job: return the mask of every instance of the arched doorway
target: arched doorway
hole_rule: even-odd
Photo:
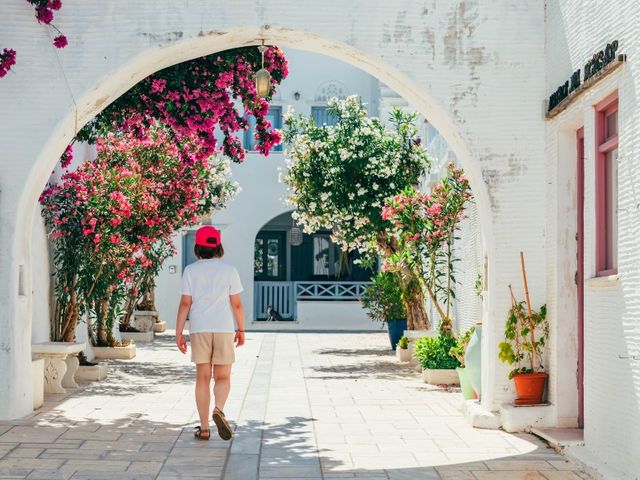
[[[3,344],[2,362],[6,367],[1,374],[3,418],[15,418],[28,413],[30,387],[28,383],[30,327],[24,320],[31,318],[31,255],[29,247],[32,220],[39,193],[61,152],[80,127],[111,101],[147,75],[169,65],[214,52],[245,45],[255,45],[262,41],[326,54],[360,67],[381,80],[428,118],[450,144],[470,178],[477,199],[487,259],[488,287],[484,317],[490,320],[507,305],[507,296],[494,294],[496,285],[507,285],[518,266],[510,260],[496,263],[495,251],[510,257],[519,249],[531,249],[531,283],[540,285],[544,278],[542,241],[544,216],[530,218],[527,229],[513,230],[519,207],[508,199],[517,190],[519,201],[532,204],[544,184],[543,169],[523,167],[527,161],[542,158],[543,144],[532,140],[525,149],[518,147],[517,139],[505,141],[501,132],[491,132],[482,120],[481,108],[486,107],[500,115],[498,123],[508,131],[516,118],[531,137],[542,133],[543,123],[534,113],[538,110],[537,98],[523,99],[516,114],[503,101],[505,89],[478,96],[480,65],[488,63],[489,54],[476,55],[474,61],[455,61],[456,56],[468,56],[473,48],[461,41],[452,46],[446,43],[450,26],[440,18],[456,23],[461,14],[468,27],[454,34],[472,44],[481,43],[489,53],[501,51],[505,43],[477,33],[469,26],[482,20],[482,5],[468,18],[457,8],[430,16],[411,2],[394,5],[387,14],[423,19],[428,36],[407,35],[398,41],[412,52],[420,52],[418,56],[399,51],[387,24],[380,21],[381,12],[372,10],[358,15],[359,28],[337,28],[331,6],[308,10],[295,16],[279,7],[267,13],[259,2],[247,1],[235,6],[228,16],[218,15],[201,5],[177,12],[171,2],[138,7],[125,2],[101,7],[86,5],[73,6],[80,18],[98,16],[114,41],[94,37],[85,25],[76,24],[82,55],[69,50],[55,71],[60,84],[69,95],[51,95],[49,86],[33,87],[23,84],[23,74],[36,78],[49,72],[57,60],[38,62],[36,53],[31,60],[25,55],[22,73],[3,85],[2,102],[5,107],[3,123],[8,140],[3,166],[10,177],[1,183],[5,197],[17,200],[0,206],[1,238],[4,245],[1,274],[7,288],[1,296]],[[533,44],[524,46],[531,56],[516,52],[503,52],[519,69],[508,85],[518,85],[519,79],[543,83],[543,75],[530,59],[543,51]],[[494,347],[498,333],[489,323],[486,328],[485,383],[501,387],[508,383],[501,369],[496,373]],[[16,48],[41,33],[26,18]],[[119,24],[117,18],[136,18],[142,15],[152,20],[142,31],[133,24]],[[487,388],[483,402],[490,406],[496,404],[495,389]],[[20,98],[25,96],[33,107],[28,122]],[[525,29],[533,29],[526,15],[517,21]],[[443,38],[443,52],[429,37]],[[24,131],[30,131],[29,143],[20,138]],[[172,14],[157,15],[163,8]],[[531,13],[543,15],[542,7]],[[75,72],[70,81],[65,72]],[[497,243],[496,227],[502,235]],[[283,18],[290,19],[286,25],[279,21]],[[85,64],[89,57],[95,63]]]

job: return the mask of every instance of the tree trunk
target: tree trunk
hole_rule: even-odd
[[[416,330],[429,329],[431,326],[425,307],[425,298],[419,280],[412,276],[406,282],[404,286],[405,293],[404,296],[404,301],[407,312],[407,330]]]
[[[155,287],[152,282],[144,282],[142,286],[143,290],[143,294],[141,299],[137,306],[137,310],[148,311],[156,311],[155,300]]]

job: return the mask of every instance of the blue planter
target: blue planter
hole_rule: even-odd
[[[396,350],[396,346],[398,342],[403,335],[407,327],[407,323],[406,319],[400,319],[398,320],[389,320],[385,323],[387,323],[389,339],[393,350]]]

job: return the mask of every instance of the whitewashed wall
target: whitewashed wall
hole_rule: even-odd
[[[34,258],[32,276],[33,280],[32,287],[33,302],[32,309],[32,320],[31,333],[32,343],[36,343],[49,341],[50,337],[51,287],[49,248],[48,241],[43,220],[38,211],[33,220],[33,227],[31,245],[32,253]]]
[[[577,408],[576,375],[577,341],[575,273],[576,191],[576,155],[575,130],[584,125],[585,151],[585,433],[586,450],[607,473],[606,478],[637,478],[640,471],[640,356],[640,234],[640,176],[640,116],[638,101],[640,86],[640,9],[634,0],[586,3],[578,0],[548,1],[547,14],[547,92],[551,93],[596,52],[613,40],[619,40],[619,52],[628,54],[627,64],[611,76],[590,89],[566,111],[547,124],[548,197],[556,200],[547,203],[548,225],[547,229],[548,301],[553,322],[550,364],[555,381],[550,384],[550,397],[558,406],[558,423],[569,424]],[[619,89],[619,166],[618,275],[610,278],[595,278],[595,116],[592,106],[616,89]]]
[[[460,239],[455,242],[455,257],[459,260],[455,263],[456,279],[457,283],[455,287],[456,298],[454,306],[456,325],[456,329],[464,331],[470,328],[482,320],[482,298],[476,290],[476,282],[479,277],[482,282],[483,267],[481,235],[476,203],[469,203],[464,217],[460,224],[460,228],[456,236]]]

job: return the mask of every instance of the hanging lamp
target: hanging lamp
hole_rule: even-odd
[[[271,89],[271,76],[269,71],[264,68],[264,55],[268,47],[264,46],[264,40],[262,40],[262,45],[259,46],[258,49],[261,54],[261,69],[256,72],[255,77],[255,81],[256,89],[257,93],[260,98],[265,98],[269,96]]]

